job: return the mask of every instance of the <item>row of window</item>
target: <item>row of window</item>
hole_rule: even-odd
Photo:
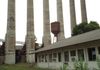
[[[46,55],[48,54],[42,55],[41,55],[37,58],[39,58],[39,62],[48,62],[49,59],[49,62],[56,62],[57,58],[57,53],[52,53],[54,54],[50,54]],[[59,58],[61,61],[61,53],[58,53]],[[48,56],[49,56],[49,57],[48,58]]]
[[[74,61],[78,59],[78,60],[83,60],[84,61],[85,60],[84,49],[72,50],[71,51],[66,51],[63,54],[61,52],[58,52],[58,53],[44,54],[44,55],[40,55],[38,56],[38,60],[39,62],[61,62],[62,61],[62,57],[64,57],[64,62],[67,62],[71,60],[71,61]],[[95,61],[96,60],[96,49],[95,48],[89,48],[87,50],[88,59],[89,61]],[[100,54],[100,47],[98,47],[98,54]],[[71,59],[69,60],[69,59]],[[69,58],[70,57],[70,58]]]

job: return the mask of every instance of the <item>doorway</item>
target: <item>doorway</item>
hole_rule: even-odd
[[[21,61],[21,55],[20,50],[16,50],[16,63],[22,62]]]

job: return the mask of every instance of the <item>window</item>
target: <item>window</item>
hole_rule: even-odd
[[[49,54],[49,62],[52,62],[52,54]]]
[[[58,56],[58,62],[61,62],[61,53],[59,51]]]
[[[75,61],[76,59],[76,52],[77,51],[74,50],[70,51],[71,59],[71,61]]]
[[[71,53],[71,56],[76,56],[76,52],[77,51],[73,50],[69,53]]]
[[[100,56],[100,47],[98,47],[98,53]]]
[[[95,61],[96,59],[96,53],[95,48],[88,48],[88,57],[89,61]]]
[[[53,53],[53,59],[52,57],[53,62],[56,62],[57,57],[57,53]]]
[[[42,55],[41,61],[44,62],[44,55]]]
[[[41,56],[39,54],[39,62],[41,62]]]
[[[45,54],[45,62],[47,62],[47,58],[48,60],[47,55],[47,54]]]
[[[67,50],[65,53],[64,51],[64,61],[67,62],[69,61],[69,54]]]
[[[78,52],[78,58],[79,62],[80,60],[84,60],[84,53],[83,49],[79,49]]]

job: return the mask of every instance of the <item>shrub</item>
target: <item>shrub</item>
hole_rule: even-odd
[[[62,70],[67,70],[68,69],[68,65],[64,64],[62,65],[64,66],[59,69]]]
[[[74,69],[77,70],[88,70],[88,66],[87,63],[83,62],[83,60],[79,60],[81,61],[75,61],[74,65]]]
[[[84,22],[78,25],[77,25],[74,27],[72,36],[80,34],[91,31],[97,29],[99,29],[100,27],[98,23],[94,21],[92,21],[89,23]]]

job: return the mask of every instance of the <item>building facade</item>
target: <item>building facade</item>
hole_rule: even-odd
[[[99,33],[100,29],[98,30],[96,30],[89,32],[79,35],[69,38],[65,40],[63,40],[60,42],[58,42],[49,46],[49,48],[45,48],[45,47],[38,50],[36,50],[37,60],[37,64],[39,67],[46,68],[56,68],[61,69],[59,68],[63,67],[64,64],[68,66],[69,69],[73,69],[74,67],[75,60],[76,61],[80,61],[82,58],[83,62],[87,63],[89,69],[92,70],[94,68],[98,68],[96,58],[99,57],[100,57],[100,31]]]

